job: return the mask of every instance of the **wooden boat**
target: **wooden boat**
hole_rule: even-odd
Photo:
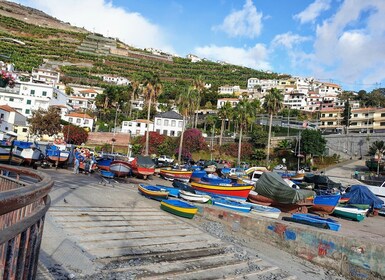
[[[129,175],[131,171],[131,168],[128,162],[127,161],[119,160],[115,160],[111,162],[110,166],[109,171],[113,172],[117,177],[124,177]]]
[[[154,199],[160,201],[164,199],[167,199],[169,193],[165,190],[159,187],[155,186],[140,184],[138,186],[138,191],[144,196],[148,198]]]
[[[314,226],[320,228],[329,229],[334,231],[338,231],[340,229],[341,225],[336,221],[332,219],[328,218],[323,218],[316,215],[306,214],[292,214],[292,217],[287,217],[281,218],[284,220]]]
[[[264,206],[268,206],[272,204],[273,202],[273,200],[264,196],[259,195],[258,193],[252,190],[249,193],[247,200],[255,204],[263,205]]]
[[[98,158],[96,164],[99,170],[104,170],[109,171],[110,167],[110,164],[114,161],[115,157],[114,155],[104,154],[106,155],[102,155],[102,157]]]
[[[104,170],[100,170],[100,174],[103,178],[112,179],[114,178],[115,174],[112,172]]]
[[[14,146],[3,145],[1,146],[0,147],[0,163],[7,164],[16,165],[20,165],[24,162],[24,158],[19,154],[13,152]]]
[[[155,164],[151,158],[152,157],[146,156],[142,156],[140,155],[136,157],[136,158],[129,162],[132,172],[136,177],[140,177],[144,179],[147,179],[147,177],[153,175],[155,172]]]
[[[31,166],[44,157],[43,152],[39,149],[38,145],[32,142],[22,141],[16,140],[12,142],[14,146],[12,150],[13,155],[22,156],[23,160],[22,164],[24,165]]]
[[[217,196],[212,198],[212,203],[213,205],[228,209],[241,212],[245,212],[247,213],[251,211],[251,206],[248,205],[240,202],[238,201],[226,199],[222,197],[217,197]]]
[[[155,186],[161,188],[161,190],[164,190],[168,192],[169,194],[169,196],[175,197],[179,197],[179,195],[180,189],[172,187],[161,185],[158,184]]]
[[[208,173],[204,170],[200,168],[196,168],[198,169],[195,169],[192,173],[190,180],[193,181],[197,181],[197,182],[201,180],[202,177]]]
[[[172,186],[178,189],[190,192],[191,193],[195,193],[195,189],[191,187],[192,186],[187,183],[182,182],[178,180],[174,180],[172,183]]]
[[[335,216],[351,220],[360,222],[360,221],[364,220],[367,210],[364,210],[352,207],[345,206],[341,207],[342,206],[336,206],[332,214]]]
[[[191,182],[191,187],[198,191],[202,192],[207,193],[210,195],[217,195],[231,198],[244,201],[246,200],[250,191],[254,186],[250,184],[240,184],[236,183],[232,184],[221,184],[217,185],[203,182]]]
[[[277,208],[263,205],[247,202],[240,202],[243,204],[250,206],[251,209],[250,214],[256,215],[259,216],[271,218],[278,219],[281,213],[281,211]]]
[[[316,195],[313,201],[313,205],[309,208],[310,212],[311,212],[324,215],[325,214],[331,214],[334,210],[334,209],[338,204],[341,197],[340,195]]]
[[[64,144],[54,144],[47,146],[46,151],[46,158],[48,161],[58,165],[63,165],[68,162],[70,154],[70,151],[67,150],[66,144],[62,143]]]
[[[193,171],[192,170],[174,169],[160,169],[160,176],[167,180],[173,181],[174,180],[178,180],[184,182],[189,182]]]
[[[192,193],[187,191],[181,190],[179,192],[179,197],[185,200],[193,202],[205,203],[209,202],[211,198],[209,195]]]
[[[165,199],[161,201],[161,205],[160,206],[163,210],[178,216],[192,219],[197,212],[198,212],[198,208],[195,206],[183,201],[177,200]]]
[[[209,174],[211,174],[215,172],[216,170],[216,166],[214,165],[211,165],[207,166],[205,169],[204,167],[204,171],[205,171]]]
[[[228,178],[223,178],[213,174],[207,174],[203,176],[202,177],[200,181],[202,182],[216,184],[214,185],[223,184],[231,184],[232,182],[232,180]]]

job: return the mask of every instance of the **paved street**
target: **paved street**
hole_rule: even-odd
[[[314,279],[344,279],[301,259],[292,256],[266,244],[257,245],[258,249],[250,249],[242,246],[241,242],[234,242],[237,238],[226,234],[220,224],[210,223],[198,226],[193,220],[182,219],[165,212],[159,208],[159,202],[147,199],[138,194],[136,184],[141,181],[134,178],[129,178],[120,182],[112,181],[108,184],[95,174],[88,176],[81,174],[75,175],[69,170],[42,169],[55,179],[55,185],[51,193],[52,205],[46,218],[40,258],[50,275],[39,274],[39,279],[65,279],[73,277],[77,279],[210,279],[225,277],[235,279],[239,277],[245,279],[309,279],[309,274]],[[158,183],[172,185],[168,182],[155,176],[147,183]]]

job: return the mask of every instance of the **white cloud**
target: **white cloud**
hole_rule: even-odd
[[[317,26],[313,58],[309,65],[317,65],[322,67],[318,69],[320,76],[334,77],[338,80],[348,83],[354,83],[373,84],[385,80],[385,53],[382,48],[385,44],[385,24],[382,22],[385,17],[385,1],[380,0],[352,1],[347,1],[343,2],[340,8],[332,18],[324,21],[321,25]]]
[[[301,36],[297,34],[293,34],[292,32],[287,32],[287,33],[276,35],[272,41],[272,46],[274,47],[283,46],[287,48],[288,49],[292,49],[294,46],[310,40],[310,37]]]
[[[226,16],[222,24],[218,26],[214,26],[212,30],[218,30],[222,31],[226,33],[232,37],[237,37],[244,36],[250,38],[254,38],[260,35],[262,27],[262,21],[263,14],[258,12],[256,8],[253,4],[252,0],[246,0],[246,2],[241,10],[233,12]]]
[[[232,64],[246,66],[254,69],[263,70],[271,70],[271,66],[267,59],[268,57],[268,50],[264,45],[260,44],[256,44],[253,48],[239,48],[228,46],[218,46],[214,45],[199,47],[195,48],[194,53],[200,57],[209,59],[215,61],[219,60],[221,61],[225,61]]]
[[[102,33],[105,36],[116,37],[126,43],[134,46],[143,48],[148,47],[152,47],[161,49],[165,51],[174,52],[173,48],[167,43],[166,36],[159,26],[152,23],[140,14],[135,12],[130,12],[115,6],[110,2],[103,0],[68,0],[64,1],[58,0],[26,0],[24,1],[15,1],[27,6],[36,8],[63,21],[79,27],[83,27],[92,32]]]
[[[317,17],[324,11],[328,10],[330,8],[330,4],[331,0],[317,0],[311,4],[303,11],[298,14],[294,15],[293,19],[297,19],[299,20],[301,24],[309,22],[314,22]]]

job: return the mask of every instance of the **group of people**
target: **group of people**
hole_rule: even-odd
[[[76,148],[74,151],[74,174],[79,174],[79,170],[82,169],[84,173],[84,174],[88,175],[92,172],[93,168],[93,166],[96,162],[93,152],[92,154],[88,149],[80,148]]]

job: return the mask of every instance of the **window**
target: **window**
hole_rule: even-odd
[[[157,129],[156,132],[160,134],[160,129]]]
[[[333,117],[333,115],[331,114],[329,114],[329,117]]]
[[[35,93],[35,90],[31,90],[30,93],[32,95],[36,94]]]
[[[358,114],[353,114],[353,117],[358,117]]]
[[[14,101],[14,98],[9,98],[9,101]]]
[[[157,125],[161,125],[161,119],[157,119],[156,123]]]
[[[30,109],[26,109],[25,112],[26,114],[30,114]]]
[[[333,125],[333,122],[327,122],[327,125]]]
[[[27,128],[22,128],[22,132],[26,133],[28,130]]]
[[[89,124],[89,120],[85,120],[84,123],[85,124]]]
[[[42,94],[42,96],[47,96],[47,92],[45,91],[43,91]]]
[[[179,130],[177,133],[177,136],[180,136],[181,134],[181,132]]]
[[[142,125],[139,123],[137,123],[136,126],[139,127]]]
[[[164,120],[164,126],[168,126],[169,124],[169,120]]]
[[[171,126],[174,127],[176,126],[176,121],[174,120],[171,121]]]
[[[82,105],[83,103],[83,101],[79,101],[79,105]]]
[[[77,118],[76,121],[77,124],[80,124],[81,123],[81,119],[79,118]]]
[[[0,118],[3,119],[4,119],[4,115],[5,114],[1,113]]]
[[[381,117],[385,117],[385,113],[381,113]]]
[[[167,130],[163,130],[163,135],[167,135]]]
[[[72,122],[71,123],[73,122],[73,118],[71,116],[68,120],[68,122]]]
[[[27,100],[27,104],[30,105],[31,104],[31,100]]]
[[[170,136],[175,136],[175,131],[171,130],[173,131],[170,131]]]
[[[380,126],[385,126],[385,122],[380,122]]]
[[[182,123],[184,122],[180,121],[178,123],[178,127],[182,127]]]

